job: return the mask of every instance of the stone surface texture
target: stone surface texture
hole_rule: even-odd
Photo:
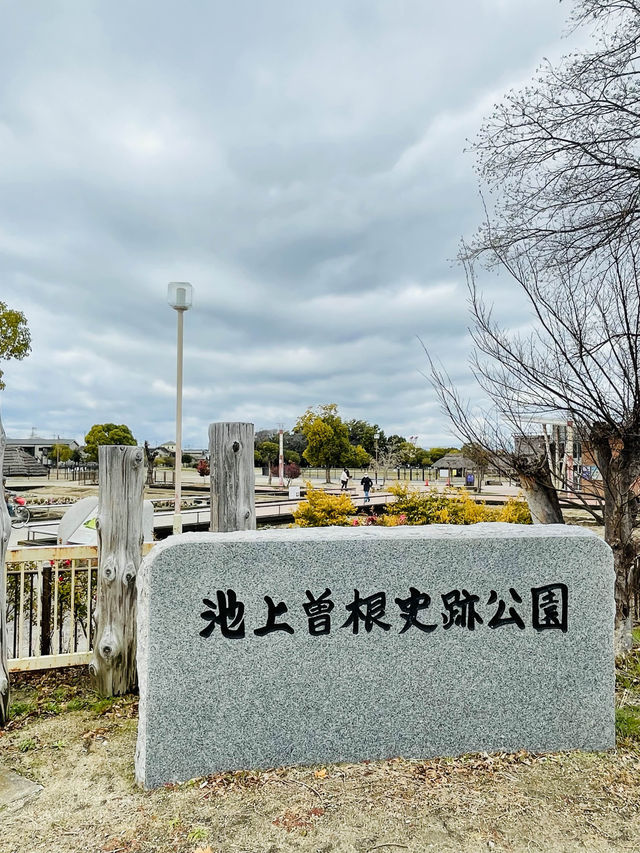
[[[0,812],[4,806],[10,810],[15,810],[20,808],[33,799],[43,790],[43,786],[29,780],[12,770],[0,766]]]
[[[437,525],[425,527],[279,530],[173,536],[156,546],[144,561],[138,579],[138,659],[141,703],[135,777],[147,788],[224,770],[394,757],[420,758],[480,751],[606,749],[614,746],[613,562],[610,548],[590,530],[567,526],[480,524],[464,527]],[[231,589],[245,605],[245,638],[225,638],[218,623],[207,638],[199,633],[209,624],[203,599]],[[567,629],[535,630],[533,590],[553,583],[567,586]],[[347,622],[355,588],[363,598],[385,591],[385,629],[360,622],[357,635]],[[329,635],[311,636],[303,605],[308,589],[317,597],[329,587],[334,604]],[[407,624],[395,599],[409,599],[411,587],[430,596],[430,606],[415,612],[420,623],[437,626],[429,632]],[[462,610],[448,611],[442,597],[457,589],[479,597],[474,606],[483,621],[471,630]],[[286,621],[295,631],[256,636],[253,630],[266,624],[266,595],[289,608],[277,621]],[[504,601],[503,620],[513,607],[524,623],[489,626]],[[456,614],[460,623],[444,626]],[[498,600],[489,605],[492,589]]]

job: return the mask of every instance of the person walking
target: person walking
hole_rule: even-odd
[[[350,473],[348,469],[344,467],[340,477],[341,487],[341,491],[347,491],[348,482],[350,478]]]
[[[370,503],[370,490],[373,484],[373,482],[369,476],[365,474],[365,475],[361,480],[361,485],[363,486],[365,499],[364,503]]]

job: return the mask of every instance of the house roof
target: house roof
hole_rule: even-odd
[[[4,477],[15,477],[46,476],[48,470],[36,460],[32,455],[18,447],[7,446],[5,450],[2,469],[2,473]]]
[[[7,438],[6,441],[7,446],[21,447],[52,446],[56,444],[60,444],[70,446],[74,445],[79,446],[75,439],[59,438],[47,438],[34,436],[24,439],[19,439]]]
[[[474,469],[478,467],[477,463],[462,454],[456,454],[448,453],[433,463],[435,468],[468,469]]]

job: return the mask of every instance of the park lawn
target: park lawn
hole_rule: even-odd
[[[0,853],[68,853],[72,851],[186,853],[276,853],[301,850],[310,853],[426,851],[461,853],[468,851],[640,851],[640,647],[618,668],[617,689],[618,748],[612,753],[502,754],[424,761],[394,760],[221,774],[150,792],[139,791],[134,782],[133,767],[137,718],[136,696],[101,701],[91,690],[84,667],[13,678],[12,720],[0,740],[0,762],[44,786],[40,794],[21,808],[0,810]]]

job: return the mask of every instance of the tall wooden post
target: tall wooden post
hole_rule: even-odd
[[[4,488],[0,497],[0,729],[8,722],[9,694],[8,645],[6,618],[6,603],[5,558],[11,528],[11,524],[4,496]],[[0,419],[0,472],[2,471],[6,437]]]
[[[211,532],[224,532],[256,529],[254,458],[254,425],[250,423],[228,422],[210,424],[209,431],[211,501]]]
[[[50,561],[43,563],[42,569],[42,585],[40,593],[41,597],[40,645],[40,655],[51,655],[51,582],[52,570]]]
[[[90,666],[96,690],[103,696],[121,695],[136,689],[137,683],[136,659],[136,578],[141,559],[144,479],[143,451],[141,447],[119,446],[100,446],[99,451],[99,496],[97,526],[99,556],[94,654]]]

